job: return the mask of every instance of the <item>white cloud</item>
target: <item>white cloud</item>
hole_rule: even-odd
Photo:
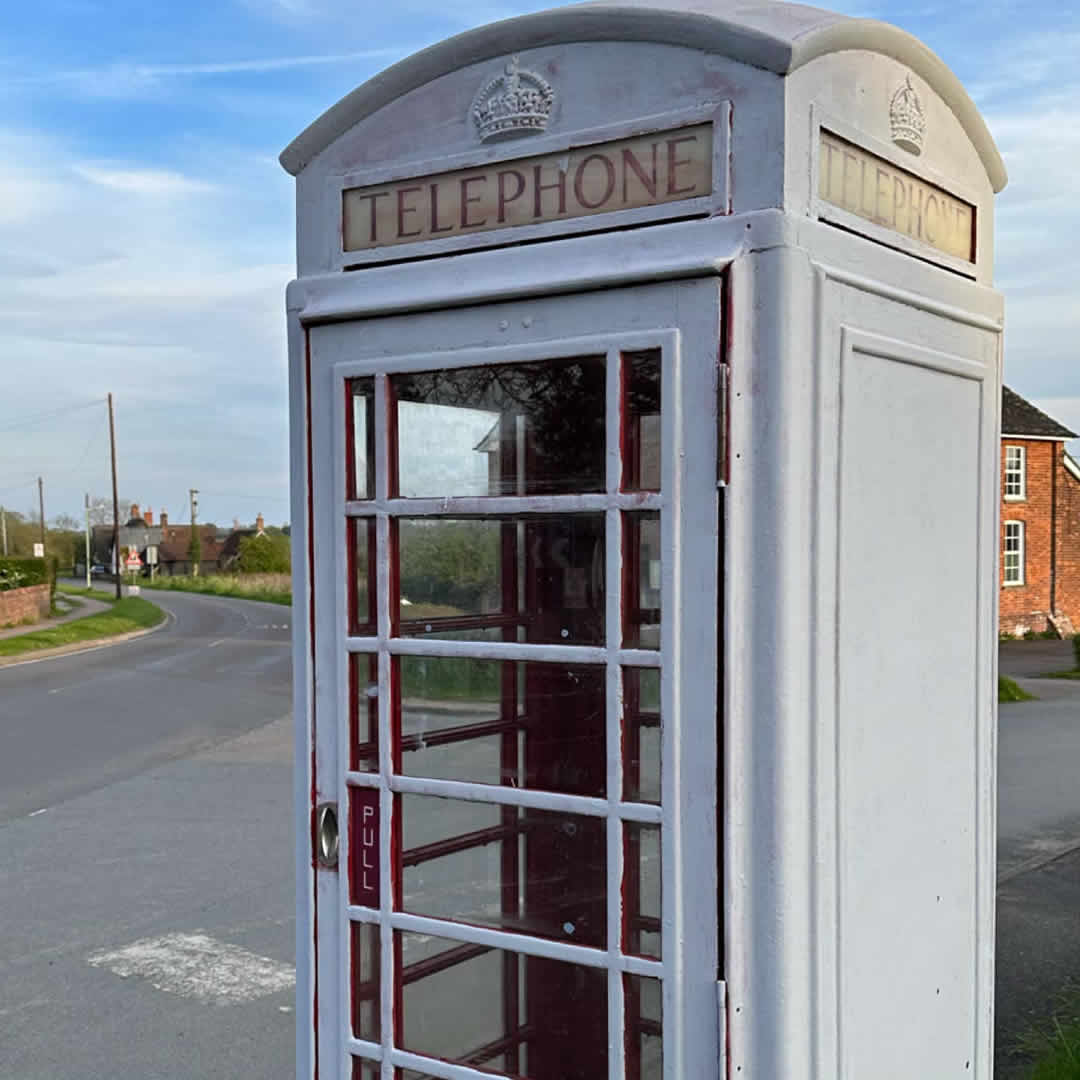
[[[82,163],[73,165],[73,170],[80,176],[100,186],[131,194],[157,196],[176,196],[211,191],[215,186],[205,181],[194,179],[175,172],[164,170],[106,167]]]

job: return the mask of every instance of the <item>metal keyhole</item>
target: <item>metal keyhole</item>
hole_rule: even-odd
[[[324,803],[317,808],[316,823],[316,854],[319,865],[326,868],[336,868],[338,864],[339,838],[337,811],[337,803]]]

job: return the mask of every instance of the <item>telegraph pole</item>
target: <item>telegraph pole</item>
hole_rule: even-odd
[[[0,534],[2,534],[3,555],[7,558],[8,552],[8,547],[6,525],[6,513],[4,507],[0,505]]]
[[[113,498],[113,552],[115,579],[116,597],[119,601],[122,595],[120,567],[119,542],[119,520],[115,432],[113,402],[113,396],[110,391],[108,399]]]
[[[43,554],[45,554],[46,532],[43,497],[43,480],[39,475],[38,479],[39,497],[40,527],[40,531]]]
[[[89,591],[91,587],[91,538],[90,515],[90,496],[86,492],[85,499],[85,573],[86,587]]]
[[[196,540],[196,521],[198,505],[198,489],[189,489],[191,529],[191,538],[189,542],[189,551],[193,553],[197,550],[201,559],[201,543]],[[192,558],[192,576],[197,577],[199,572],[199,558]]]

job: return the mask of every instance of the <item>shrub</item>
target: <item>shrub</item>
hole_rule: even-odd
[[[291,567],[290,542],[288,536],[265,534],[242,538],[239,543],[238,558],[238,568],[242,574],[261,573],[288,573]]]
[[[6,591],[50,582],[49,568],[44,558],[0,558],[0,591]]]
[[[1072,635],[1072,642],[1076,669],[1080,670],[1080,633]]]

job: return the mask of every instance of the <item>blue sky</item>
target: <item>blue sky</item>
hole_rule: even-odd
[[[0,241],[0,503],[25,513],[36,505],[36,476],[46,478],[46,516],[81,513],[83,491],[105,496],[109,489],[105,393],[116,394],[121,495],[178,519],[186,516],[188,488],[199,487],[202,520],[288,520],[286,363],[282,296],[294,259],[292,181],[276,163],[279,151],[323,110],[393,61],[459,30],[551,5],[533,2],[270,0],[189,0],[182,4],[128,0],[39,0],[34,4],[4,4],[0,20]],[[1064,4],[1005,0],[835,3],[835,10],[891,21],[923,39],[956,71],[984,112],[1010,171],[1010,185],[998,202],[997,282],[1007,299],[1006,381],[1080,432],[1080,307],[1073,298],[1080,276],[1080,202],[1072,192],[1080,165],[1080,12]]]

